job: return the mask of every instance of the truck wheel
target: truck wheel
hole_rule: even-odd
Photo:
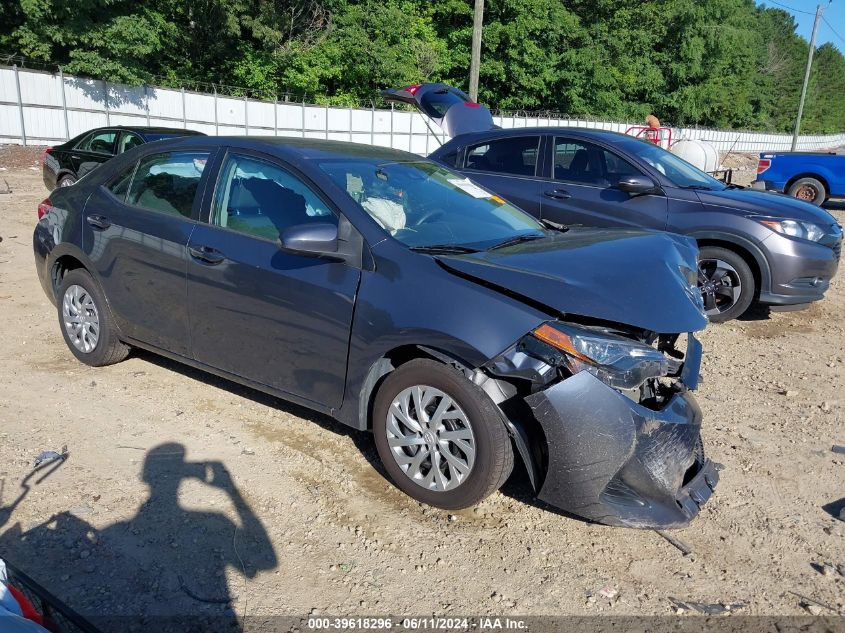
[[[807,177],[805,178],[800,178],[791,185],[788,190],[788,194],[799,199],[809,202],[817,206],[821,206],[827,197],[826,189],[823,183],[814,178]]]
[[[709,320],[714,323],[720,323],[739,317],[748,309],[755,295],[755,282],[753,274],[749,266],[741,256],[734,252],[725,248],[712,246],[705,246],[700,249],[699,258],[699,285],[704,303],[705,310]]]
[[[418,359],[406,363],[387,376],[377,393],[373,409],[373,428],[375,443],[383,465],[397,487],[418,501],[445,509],[462,509],[476,504],[500,487],[512,471],[514,458],[511,442],[498,408],[484,391],[455,370],[441,363],[426,359]]]

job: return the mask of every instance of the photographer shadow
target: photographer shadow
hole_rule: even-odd
[[[142,478],[149,487],[149,496],[132,518],[98,530],[81,518],[78,511],[62,512],[24,532],[17,523],[0,536],[0,555],[25,571],[102,631],[158,630],[201,631],[241,631],[241,623],[234,610],[235,601],[241,614],[248,610],[248,594],[231,591],[226,572],[233,569],[235,578],[253,579],[259,571],[276,568],[277,558],[266,530],[238,490],[222,462],[186,462],[184,445],[168,442],[149,450],[144,460]],[[223,512],[187,509],[179,504],[179,486],[191,478],[226,493],[238,517],[234,521]],[[234,580],[233,584],[247,588],[246,581]]]

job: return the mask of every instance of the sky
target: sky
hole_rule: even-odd
[[[790,12],[796,19],[798,26],[797,32],[808,40],[810,39],[816,8],[819,3],[825,7],[817,35],[817,46],[827,42],[834,44],[845,55],[845,0],[834,0],[828,5],[828,0],[770,0],[762,1],[758,0],[757,4],[775,8],[781,8]]]

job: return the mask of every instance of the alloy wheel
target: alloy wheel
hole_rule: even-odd
[[[96,304],[89,292],[79,285],[70,285],[65,292],[62,301],[62,313],[65,330],[72,344],[83,353],[91,353],[96,347],[99,339],[100,329],[99,315]]]
[[[742,284],[738,273],[731,265],[721,259],[704,259],[699,261],[698,270],[698,283],[704,303],[705,311],[708,316],[715,315],[725,312],[735,305],[742,293]]]
[[[439,492],[451,490],[462,484],[472,471],[476,453],[476,441],[467,416],[455,400],[443,391],[424,385],[415,385],[400,392],[391,403],[387,416],[386,433],[389,447],[394,460],[407,477],[424,488]]]

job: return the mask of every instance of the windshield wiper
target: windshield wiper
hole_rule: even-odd
[[[682,186],[678,188],[689,190],[705,190],[710,191],[714,190],[710,187],[706,185],[685,185],[687,186]]]
[[[416,246],[410,247],[410,251],[433,254],[465,254],[478,252],[478,249],[468,247],[456,244],[437,244],[433,245]]]
[[[545,238],[545,235],[530,234],[526,235],[519,235],[494,245],[486,249],[489,251],[525,242]]]
[[[547,219],[540,219],[539,222],[547,228],[561,232],[566,232],[571,229],[568,225],[561,223],[555,222],[551,220]]]

